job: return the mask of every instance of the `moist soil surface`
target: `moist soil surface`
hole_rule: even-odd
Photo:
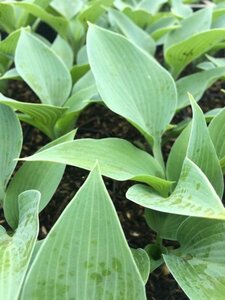
[[[126,121],[114,113],[104,106],[99,104],[94,104],[83,111],[80,116],[76,125],[78,129],[76,138],[94,138],[117,137],[125,139],[131,142],[135,145],[143,149],[147,149],[147,144],[139,132]],[[149,229],[144,218],[144,209],[137,205],[126,199],[125,194],[127,190],[133,183],[131,182],[118,182],[104,177],[104,181],[117,211],[120,221],[129,245],[134,248],[145,247],[146,245],[155,241],[155,233]],[[40,213],[40,228],[39,239],[45,238],[45,237],[64,209],[83,183],[88,174],[88,171],[73,167],[67,167],[62,180],[53,198],[46,208]],[[147,299],[158,300],[181,300],[188,299],[171,275],[166,267],[162,266],[151,274],[146,286],[147,295]],[[48,138],[38,130],[26,124],[22,124],[24,136],[24,143],[21,156],[24,157],[32,154],[45,144],[49,142]],[[211,87],[204,95],[200,103],[201,107],[205,111],[218,107],[224,107],[224,96],[219,90],[225,86],[221,81]],[[12,81],[7,90],[7,95],[15,99],[28,102],[39,102],[26,84],[18,81]],[[174,122],[178,122],[184,119],[192,117],[190,108],[186,108],[174,118]],[[163,151],[166,158],[174,140],[170,139],[164,147]],[[0,215],[0,224],[7,226],[1,210]]]

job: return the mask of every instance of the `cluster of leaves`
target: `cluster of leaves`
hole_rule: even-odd
[[[206,89],[219,79],[223,80],[225,75],[225,59],[215,56],[225,45],[225,2],[163,0],[147,1],[98,0],[86,1],[35,0],[31,1],[0,1],[0,29],[4,37],[0,41],[0,123],[1,146],[0,151],[0,199],[10,231],[0,227],[0,298],[8,300],[47,299],[146,299],[145,284],[151,272],[165,263],[181,287],[190,299],[223,299],[225,291],[225,209],[222,202],[224,187],[223,174],[225,170],[225,108],[215,109],[204,114],[197,103],[202,97]],[[138,148],[129,142],[120,138],[90,139],[74,139],[76,132],[73,128],[81,110],[95,102],[99,102],[131,123],[143,135],[151,149],[150,153]],[[136,183],[126,193],[128,199],[145,207],[145,218],[150,228],[157,233],[156,243],[146,245],[145,249],[129,249],[113,205],[102,180],[101,175],[120,181],[132,180]],[[38,241],[38,214],[50,201],[62,178],[66,164],[92,171],[89,177],[65,210],[44,240]],[[20,120],[37,128],[53,140],[26,160],[15,173],[16,160],[20,155],[23,140]],[[11,79],[25,81],[38,97],[41,103],[28,103],[6,97],[7,85]],[[175,114],[191,104],[193,117],[176,124],[170,123]],[[57,35],[52,43],[37,31],[42,23],[51,27]],[[161,148],[172,136],[175,140],[166,163]],[[164,239],[178,242],[179,247],[164,247]],[[155,59],[161,55],[161,64]]]

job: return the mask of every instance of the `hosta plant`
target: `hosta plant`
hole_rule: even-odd
[[[28,158],[27,161],[49,161],[67,164],[91,170],[97,159],[102,174],[117,180],[130,180],[142,182],[131,187],[127,193],[127,198],[145,207],[146,211],[146,219],[150,227],[157,232],[156,245],[147,245],[146,250],[150,254],[151,271],[164,262],[190,299],[222,299],[224,292],[224,275],[223,242],[225,210],[221,200],[224,188],[222,167],[225,154],[223,144],[224,134],[221,127],[224,122],[224,110],[215,116],[208,128],[203,113],[193,97],[189,95],[193,113],[192,120],[181,133],[172,148],[166,166],[161,151],[161,143],[163,139],[163,134],[169,127],[170,122],[175,113],[177,106],[177,90],[174,80],[171,75],[150,56],[120,35],[101,29],[95,26],[91,26],[88,33],[87,44],[89,62],[96,81],[99,94],[106,105],[112,110],[125,118],[142,133],[153,150],[153,155],[137,148],[125,140],[114,138],[108,138],[99,140],[83,139],[63,143],[49,148]],[[163,239],[180,242],[176,249],[170,247],[164,248]],[[153,251],[158,251],[158,261],[152,255]]]

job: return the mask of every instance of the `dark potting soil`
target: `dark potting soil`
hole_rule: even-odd
[[[138,131],[122,118],[112,112],[104,106],[99,104],[90,106],[82,112],[76,125],[78,129],[76,138],[93,138],[116,137],[122,138],[127,140],[139,147],[146,150],[148,147],[145,141]],[[104,177],[105,184],[117,211],[120,221],[129,245],[134,248],[145,247],[146,245],[155,241],[155,233],[148,228],[143,215],[144,211],[142,207],[135,204],[125,198],[126,190],[134,183],[130,182],[118,182]],[[53,198],[46,208],[40,214],[40,229],[39,238],[41,239],[45,237],[71,199],[86,179],[88,172],[78,168],[68,166],[61,182]],[[151,273],[146,288],[148,299],[157,300],[181,300],[188,299],[171,275],[166,267],[164,266]],[[48,138],[38,130],[28,125],[23,124],[24,140],[23,150],[21,156],[24,157],[32,154],[42,146],[49,142]],[[219,82],[205,93],[202,101],[200,103],[204,111],[217,107],[224,107],[224,97],[219,91],[223,86],[223,82]],[[28,102],[39,102],[36,97],[24,83],[20,82],[12,81],[9,86],[7,93],[12,98]],[[191,110],[188,108],[179,113],[174,120],[179,123],[183,118],[191,116]],[[166,158],[174,140],[170,139],[164,149]],[[0,222],[4,227],[5,222],[2,212],[0,214]]]

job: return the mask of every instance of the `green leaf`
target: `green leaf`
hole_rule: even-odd
[[[0,27],[5,31],[8,33],[9,33],[13,32],[16,28],[15,29],[16,21],[16,17],[15,12],[13,6],[7,3],[2,3],[1,1],[0,6],[0,12],[1,10],[0,19]]]
[[[6,194],[4,202],[4,211],[5,217],[8,223],[11,227],[15,229],[17,227],[19,219],[18,203],[17,200],[18,195],[27,190],[32,190],[30,189],[38,190],[41,194],[41,199],[39,207],[39,211],[43,210],[44,207],[48,204],[56,190],[62,178],[65,169],[65,165],[60,165],[55,163],[49,162],[25,162],[16,173],[12,179],[6,191]],[[68,141],[73,140],[75,132],[74,131],[70,133],[55,140],[39,150],[39,152],[61,143]]]
[[[95,168],[83,186],[72,200],[50,232],[38,252],[26,278],[21,296],[21,300],[34,298],[49,299],[112,299],[110,298],[120,299],[141,300],[146,299],[144,286],[143,282],[125,238],[114,208],[97,169]]]
[[[0,78],[0,80],[19,80],[20,78],[19,74],[18,73],[15,68],[13,68],[9,70],[4,73]]]
[[[223,109],[214,117],[209,126],[209,133],[217,153],[217,155],[220,160],[220,164],[223,171],[224,173],[225,171],[225,148],[224,137],[224,133],[225,127],[224,129],[225,113],[225,109]]]
[[[206,124],[204,115],[200,108],[195,101],[191,95],[189,97],[191,102],[193,113],[193,119],[192,123],[180,136],[175,143],[170,153],[169,158],[167,164],[167,177],[171,180],[177,181],[179,177],[185,155],[186,156],[191,159],[203,171],[210,181],[218,194],[221,197],[223,193],[223,177],[219,161]]]
[[[97,159],[103,175],[120,181],[127,180],[131,180],[148,183],[161,193],[166,194],[171,187],[172,182],[169,182],[164,179],[163,171],[158,162],[150,155],[134,146],[130,143],[124,140],[116,138],[107,138],[99,140],[89,139],[81,139],[55,146],[24,159],[30,161],[49,161],[67,164],[90,170]]]
[[[144,50],[148,53],[154,55],[156,48],[155,42],[154,41],[149,34],[148,34],[134,23],[131,19],[124,14],[114,9],[110,9],[109,12],[109,16],[112,21],[115,22],[118,27],[125,36],[132,42],[137,46]]]
[[[176,82],[178,95],[178,101],[177,108],[178,110],[190,104],[190,102],[188,98],[188,92],[192,94],[196,101],[199,101],[201,98],[206,89],[208,88],[220,78],[224,76],[225,76],[225,68],[223,67],[220,67],[212,69],[196,73],[183,77]]]
[[[225,40],[224,36],[225,34],[225,29],[214,29],[199,33],[196,33],[191,37],[181,41],[176,44],[169,47],[165,48],[165,58],[166,62],[171,68],[171,72],[174,77],[178,77],[182,70],[191,62],[206,53],[214,47],[221,41]]]
[[[131,251],[133,255],[134,259],[140,273],[145,284],[147,283],[150,272],[150,260],[148,255],[144,249],[139,248],[137,249],[131,249]]]
[[[0,227],[0,298],[6,300],[18,300],[19,298],[20,291],[25,275],[27,271],[32,252],[35,244],[38,232],[38,206],[41,194],[36,191],[26,191],[18,197],[19,209],[19,225],[13,236],[9,236],[4,230],[3,227]]]
[[[172,13],[179,17],[184,18],[188,17],[189,16],[193,14],[191,13],[193,13],[191,8],[187,5],[183,4],[183,1],[181,0],[172,0],[171,3],[171,7],[172,5],[171,9]]]
[[[164,263],[162,256],[162,251],[158,245],[154,244],[148,244],[145,248],[145,250],[149,257],[150,261],[150,273],[151,273],[160,266]]]
[[[210,30],[211,23],[212,19],[212,8],[206,8],[198,11],[194,13],[189,17],[181,21],[181,27],[169,33],[165,42],[164,53],[165,59],[168,64],[171,68],[174,77],[177,77],[184,68],[192,61],[208,51],[221,41],[224,40],[224,29],[216,29]]]
[[[209,126],[209,133],[212,141],[216,150],[218,158],[221,160],[221,159],[225,158],[225,108],[224,108],[214,117]]]
[[[194,164],[190,159],[186,158],[184,161],[179,181],[172,194],[168,197],[164,197],[160,196],[149,187],[141,184],[135,185],[130,188],[129,189],[126,195],[128,199],[147,208],[167,213],[189,216],[204,217],[204,218],[221,219],[225,220],[225,210],[220,199],[207,178],[197,165]]]
[[[13,159],[19,157],[22,146],[22,130],[18,119],[12,109],[0,103],[0,119],[1,123],[0,130],[0,141],[1,139],[0,156],[0,202],[3,201],[5,189],[12,174],[17,162]]]
[[[203,9],[199,10],[180,22],[181,27],[171,32],[167,37],[165,45],[166,50],[172,46],[178,44],[182,41],[186,40],[196,34],[196,32],[198,33],[209,30],[211,25],[212,17],[212,9],[208,7],[208,8]]]
[[[17,30],[8,35],[4,40],[0,41],[0,53],[10,59],[13,59],[17,44],[20,34],[21,30],[20,28],[19,30]]]
[[[176,90],[174,82],[169,73],[164,69],[150,56],[135,46],[122,36],[100,28],[96,26],[91,25],[88,32],[87,39],[87,47],[90,65],[95,78],[98,90],[102,99],[111,110],[124,117],[142,132],[150,142],[154,141],[159,144],[163,132],[166,128],[174,114],[176,105]]]
[[[37,104],[20,102],[10,98],[6,97],[0,93],[0,102],[10,107],[23,113],[19,115],[20,120],[24,121],[38,128],[53,140],[58,135],[55,131],[55,125],[58,120],[64,115],[68,108],[62,108],[60,107],[41,104]]]
[[[12,5],[16,8],[19,8],[24,9],[25,12],[29,13],[34,16],[41,19],[42,21],[46,23],[50,26],[63,37],[65,38],[66,37],[66,33],[68,29],[68,22],[65,18],[57,16],[55,16],[49,13],[43,8],[40,6],[33,3],[26,2],[10,1],[11,2],[6,4],[8,5]]]
[[[113,3],[115,1],[111,0],[92,0],[94,1],[89,1],[85,7],[81,10],[77,16],[78,20],[84,23],[85,25],[87,22],[88,21],[94,23],[96,23],[100,16],[105,12],[105,8],[110,7]]]
[[[163,256],[165,261],[170,271],[186,294],[190,299],[209,300],[214,299],[219,300],[224,298],[225,290],[225,276],[224,278],[225,268],[224,248],[225,246],[225,225],[224,221],[215,221],[202,219],[188,218],[181,226],[178,231],[178,239],[182,247]]]
[[[68,19],[69,19],[73,18],[76,14],[80,12],[80,11],[83,7],[85,3],[85,1],[81,0],[76,1],[66,0],[63,1],[59,0],[55,0],[51,1],[51,6],[59,13]]]
[[[90,68],[89,64],[80,64],[78,65],[74,65],[70,70],[70,72],[72,79],[73,84],[77,82],[80,79],[88,72]]]
[[[73,87],[72,94],[66,102],[65,101],[64,107],[68,107],[70,112],[71,111],[80,111],[85,108],[88,104],[99,98],[98,91],[96,85],[95,80],[91,71],[89,71],[82,77],[77,81]]]
[[[145,209],[145,217],[146,221],[150,228],[157,232],[157,233],[161,238],[171,240],[177,240],[177,232],[178,228],[183,221],[187,218],[182,215],[176,215],[158,211],[153,210],[149,209]]]
[[[63,61],[69,70],[71,68],[73,64],[74,56],[73,51],[67,41],[63,39],[60,35],[57,35],[57,36],[53,43],[51,48]]]
[[[39,97],[44,104],[62,106],[68,97],[71,90],[72,84],[70,73],[60,58],[45,44],[42,41],[26,31],[22,31],[18,43],[15,56],[15,62],[16,68],[19,74]]]

